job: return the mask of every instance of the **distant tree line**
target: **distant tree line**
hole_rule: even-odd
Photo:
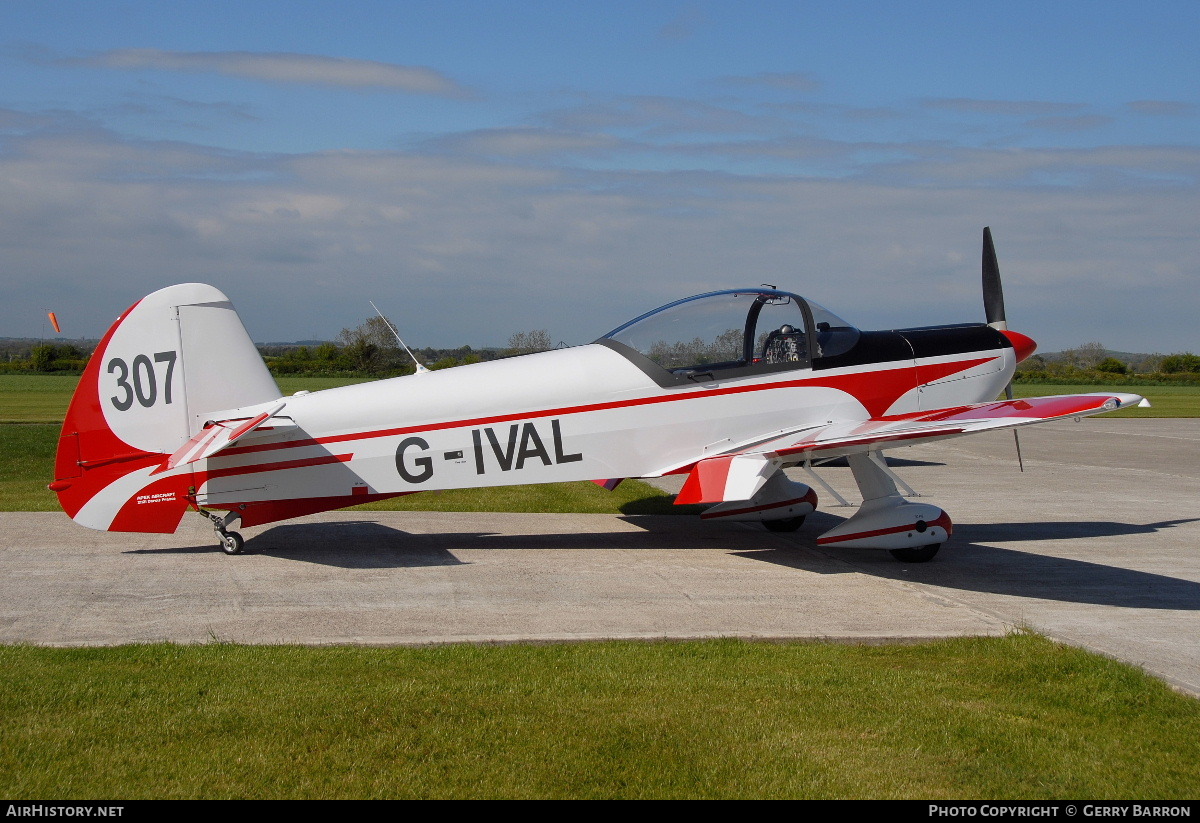
[[[1091,342],[1058,353],[1035,354],[1017,366],[1015,382],[1073,384],[1171,384],[1200,385],[1200,355],[1189,352],[1169,354],[1131,354],[1108,351],[1100,342]],[[414,373],[415,365],[382,318],[373,317],[356,327],[342,330],[337,341],[263,345],[258,347],[271,373],[284,375],[387,377]],[[25,339],[0,339],[0,373],[81,374],[98,341],[80,341],[56,343]],[[416,348],[411,351],[426,368],[435,370],[554,349],[548,331],[540,329],[512,333],[505,348]]]
[[[305,345],[286,347],[260,347],[269,368],[274,374],[304,374],[316,376],[360,376],[383,377],[401,376],[414,373],[416,369],[413,356],[427,369],[437,370],[547,350],[553,347],[547,330],[522,331],[511,335],[508,348],[492,348],[474,349],[468,345],[450,349],[428,347],[412,349],[412,356],[402,348],[388,320],[378,316],[369,318],[358,326],[341,330],[337,342],[326,342],[312,347]]]
[[[3,348],[3,360],[0,360],[0,373],[55,373],[76,374],[81,373],[88,361],[96,343],[46,343],[35,342],[22,345],[8,345]]]
[[[271,372],[280,375],[387,377],[412,374],[416,368],[412,357],[404,351],[386,319],[375,315],[354,328],[343,329],[335,341],[314,341],[297,344],[264,344],[257,347]],[[0,373],[49,374],[81,374],[99,341],[95,340],[56,342],[24,338],[1,338],[0,343]],[[415,347],[412,352],[425,368],[436,370],[547,350],[555,347],[546,329],[515,332],[510,336],[507,347],[493,347],[474,349],[468,345],[453,348]]]
[[[1048,355],[1035,354],[1019,364],[1014,378],[1016,382],[1074,384],[1084,383],[1127,384],[1165,383],[1200,385],[1200,356],[1189,352],[1166,355],[1161,354],[1117,356],[1098,342],[1089,342],[1075,348]]]

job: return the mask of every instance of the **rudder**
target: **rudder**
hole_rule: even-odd
[[[258,404],[279,398],[281,394],[227,296],[212,286],[194,283],[171,286],[148,295],[125,312],[109,330],[89,361],[66,414],[57,452],[54,489],[65,512],[82,525],[102,530],[173,533],[189,504],[187,498],[192,481],[190,468],[151,478],[150,473],[201,428],[211,412]]]

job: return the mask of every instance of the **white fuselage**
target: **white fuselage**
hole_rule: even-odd
[[[991,400],[1005,387],[1016,365],[1011,348],[818,371],[803,369],[744,377],[706,379],[698,383],[663,389],[634,364],[608,347],[595,344],[292,396],[271,427],[255,431],[229,449],[188,469],[196,471],[198,504],[218,508],[240,503],[351,495],[391,494],[443,489],[664,475],[695,463],[696,459],[741,448],[758,441],[825,424]],[[947,376],[921,382],[922,367],[950,364]]]

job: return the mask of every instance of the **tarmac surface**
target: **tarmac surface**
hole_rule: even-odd
[[[1005,633],[1022,626],[1142,667],[1180,689],[1200,696],[1200,419],[1084,419],[1021,429],[1026,472],[1018,472],[1012,435],[1005,431],[890,451],[890,462],[907,484],[952,515],[956,533],[931,563],[905,565],[878,551],[816,548],[816,537],[852,513],[818,485],[821,506],[795,534],[768,533],[756,524],[710,524],[690,516],[368,512],[333,512],[243,531],[247,553],[232,558],[221,553],[205,520],[189,516],[174,536],[91,532],[54,513],[0,513],[0,643],[104,645],[146,641],[392,645],[455,642],[559,641],[606,638],[815,638],[872,642]],[[821,477],[853,503],[859,498],[847,467],[820,468]]]

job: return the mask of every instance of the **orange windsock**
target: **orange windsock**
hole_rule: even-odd
[[[61,329],[58,321],[54,312],[50,311],[48,314],[49,319],[56,333],[61,333]]]

